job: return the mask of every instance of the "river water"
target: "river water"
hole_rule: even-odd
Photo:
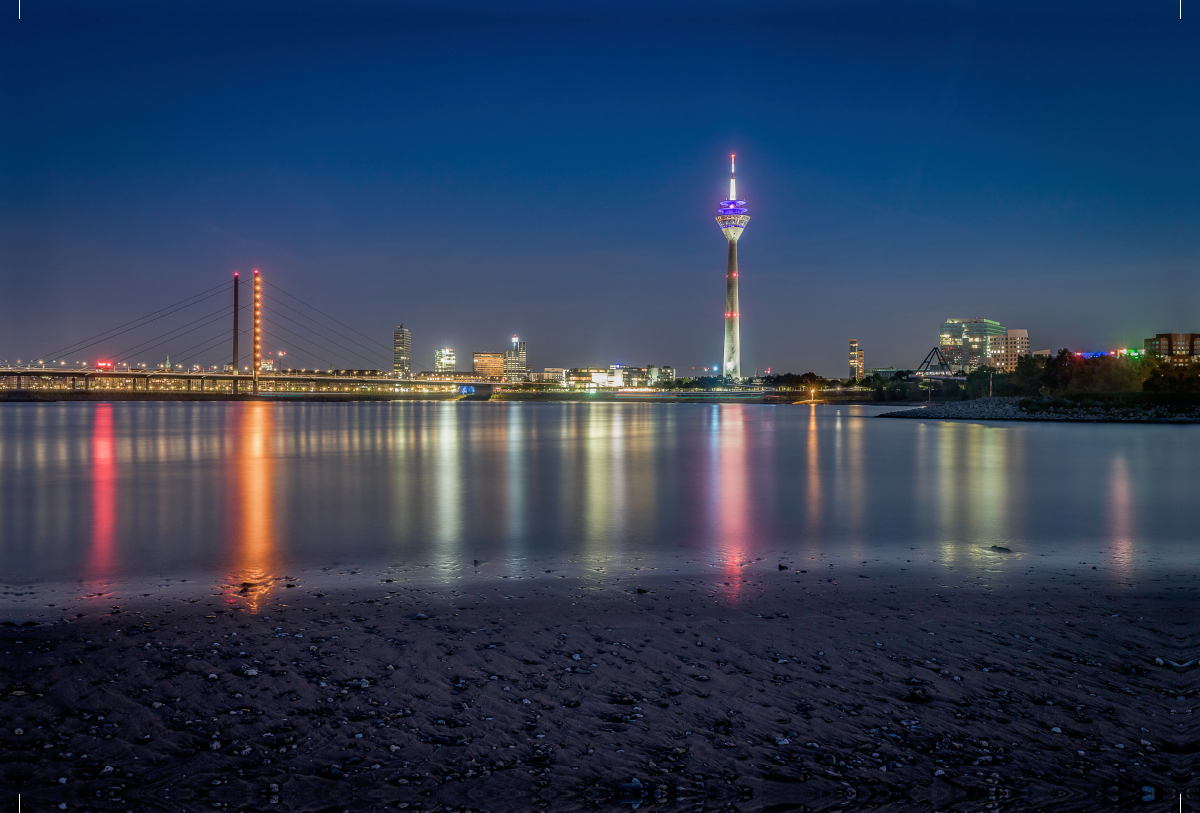
[[[929,563],[1015,577],[1036,563],[1097,567],[1117,576],[1195,569],[1200,426],[959,422],[879,419],[880,407],[819,405],[419,402],[361,403],[208,403],[80,403],[0,405],[0,580],[5,586],[102,583],[143,578],[260,579],[303,570],[362,568],[430,569],[434,572],[626,568],[701,568],[753,562],[788,562],[795,568],[878,561],[906,567]]]

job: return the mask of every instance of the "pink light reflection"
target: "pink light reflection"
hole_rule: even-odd
[[[96,406],[92,430],[92,456],[91,460],[92,504],[91,553],[89,566],[90,578],[99,580],[112,572],[114,560],[117,489],[113,427],[112,404],[101,403]]]

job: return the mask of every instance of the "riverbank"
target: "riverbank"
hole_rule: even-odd
[[[1131,399],[1124,401],[1098,397],[1066,399],[1035,399],[1011,397],[996,397],[965,401],[933,403],[923,408],[885,413],[878,417],[950,420],[990,420],[1176,423],[1200,423],[1200,408],[1180,399]]]
[[[784,563],[747,563],[710,576],[471,581],[443,587],[397,580],[338,590],[279,580],[197,598],[156,596],[80,617],[0,632],[1,787],[35,809],[102,810],[592,810],[639,802],[651,810],[1006,809],[1092,811],[1132,806],[1148,795],[1170,802],[1180,787],[1194,787],[1197,689],[1185,649],[1196,647],[1195,581],[1127,584],[1094,570],[1038,574],[994,588],[952,572]]]

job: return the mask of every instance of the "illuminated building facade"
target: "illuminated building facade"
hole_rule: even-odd
[[[849,379],[859,380],[863,378],[866,370],[865,365],[865,353],[857,340],[849,340]]]
[[[1005,336],[990,337],[987,365],[1004,372],[1015,372],[1019,358],[1030,354],[1030,342],[1027,329],[1008,329]]]
[[[1187,365],[1193,362],[1200,362],[1200,334],[1194,333],[1172,334],[1158,334],[1152,339],[1146,339],[1144,343],[1145,353],[1177,365]]]
[[[952,369],[958,371],[972,371],[987,363],[992,339],[996,337],[1003,337],[1007,335],[1007,329],[997,322],[984,318],[976,317],[964,319],[948,319],[942,323],[939,339],[939,347],[943,357]]]
[[[731,156],[731,171],[729,199],[720,202],[719,215],[715,218],[728,242],[725,316],[724,323],[724,343],[722,375],[738,380],[742,377],[740,361],[740,313],[738,280],[737,243],[750,218],[746,215],[745,201],[737,199],[733,156]]]
[[[406,379],[411,377],[411,354],[412,348],[410,331],[400,324],[394,332],[393,349],[393,373],[399,377]]]
[[[512,338],[512,348],[505,352],[503,358],[503,375],[507,381],[523,381],[528,379],[528,373],[526,347],[526,342],[519,340],[515,334]]]
[[[563,368],[545,367],[542,373],[530,373],[531,380],[547,383],[556,383],[565,386],[567,369]]]
[[[488,378],[502,379],[504,375],[505,353],[499,352],[474,352],[473,357],[473,371],[479,375]]]
[[[441,373],[446,372],[454,372],[456,367],[456,354],[454,348],[442,348],[435,351],[435,372]]]

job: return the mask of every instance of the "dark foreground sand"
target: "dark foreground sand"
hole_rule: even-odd
[[[6,805],[21,792],[25,810],[501,811],[609,809],[783,811],[866,810],[1154,810],[1197,809],[1198,687],[1196,580],[1166,579],[1140,587],[1065,577],[994,589],[942,575],[777,569],[773,564],[717,576],[599,583],[547,574],[542,581],[478,581],[449,588],[394,583],[325,593],[306,585],[247,586],[238,599],[163,600],[0,633],[0,788]]]

